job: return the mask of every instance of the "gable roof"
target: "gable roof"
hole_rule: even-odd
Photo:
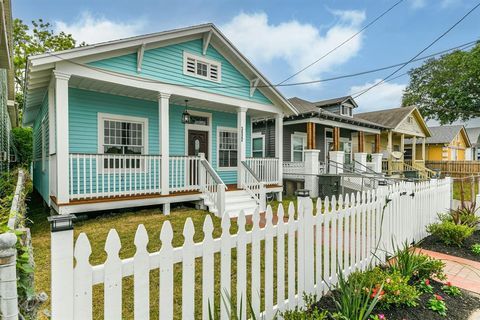
[[[470,141],[472,145],[472,147],[479,147],[480,145],[480,127],[475,127],[477,128],[466,128],[466,131]]]
[[[354,99],[350,96],[344,96],[342,97],[334,98],[330,99],[317,101],[318,102],[312,102],[318,107],[324,107],[338,105],[348,102],[355,108],[359,107],[358,106]]]
[[[432,135],[431,137],[427,138],[426,143],[429,144],[450,144],[456,136],[460,133],[463,135],[466,142],[467,147],[471,146],[471,144],[465,129],[463,125],[454,125],[450,126],[441,126],[429,127],[430,131],[431,131]]]
[[[288,99],[292,104],[298,110],[299,114],[298,116],[294,116],[294,118],[305,117],[305,116],[314,117],[319,117],[341,122],[346,122],[361,126],[368,127],[372,127],[378,129],[387,129],[380,124],[376,123],[366,120],[353,118],[328,111],[322,108],[317,105],[318,102],[310,102],[306,100],[296,97],[292,98]],[[345,97],[335,99],[341,102],[345,100]]]
[[[213,23],[207,23],[199,25],[137,36],[79,47],[54,53],[47,53],[29,57],[27,65],[26,104],[27,111],[32,103],[38,108],[42,94],[37,94],[37,99],[30,99],[29,93],[41,88],[45,91],[50,81],[51,71],[56,63],[67,61],[86,66],[86,63],[110,57],[119,56],[135,52],[142,46],[146,50],[168,44],[178,43],[195,39],[203,39],[218,50],[236,68],[248,79],[252,81],[259,80],[255,90],[259,90],[269,99],[282,108],[286,114],[297,114],[297,111],[288,101],[267,79],[221,32]]]
[[[425,133],[426,137],[430,137],[431,135],[430,131],[425,121],[419,111],[415,106],[408,106],[406,107],[401,107],[381,110],[377,111],[354,114],[354,118],[357,118],[370,121],[376,123],[378,123],[389,129],[393,130],[397,128],[409,115],[413,114],[417,120],[419,125]]]

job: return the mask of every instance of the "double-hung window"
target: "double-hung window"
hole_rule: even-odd
[[[264,141],[264,135],[263,135],[259,133],[253,133],[252,136],[252,156],[255,158],[260,158],[264,157],[264,148],[265,150]]]
[[[204,57],[197,56],[187,52],[184,52],[184,74],[187,75],[212,81],[217,82],[221,82],[221,63]]]
[[[304,151],[306,148],[306,142],[307,138],[305,133],[299,133],[297,132],[291,135],[291,157],[292,161],[299,162],[305,161],[304,160]]]
[[[343,105],[340,106],[341,110],[341,115],[352,117],[353,113],[352,115],[352,107]]]
[[[232,168],[237,167],[238,160],[237,145],[237,133],[236,129],[222,128],[218,130],[218,168]]]
[[[140,158],[134,156],[145,154],[147,147],[146,140],[147,124],[147,120],[142,118],[131,118],[120,116],[115,116],[101,115],[99,119],[101,128],[101,152],[107,155],[124,155],[124,157],[110,156],[104,157],[104,169],[142,169],[142,162]]]

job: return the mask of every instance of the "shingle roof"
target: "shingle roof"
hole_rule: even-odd
[[[342,96],[344,97],[339,97],[330,99],[313,102],[317,107],[323,107],[333,105],[338,105],[348,100],[350,100],[353,107],[359,107],[351,96]]]
[[[409,107],[402,107],[362,113],[356,114],[355,113],[354,118],[361,119],[377,123],[387,128],[392,129],[396,128],[415,107],[411,106]]]
[[[480,146],[480,127],[475,127],[477,128],[467,128],[466,131],[469,138],[473,147],[475,147]]]
[[[369,121],[368,120],[360,119],[345,116],[325,110],[317,106],[317,102],[310,102],[306,100],[296,97],[294,97],[287,100],[297,109],[300,115],[310,113],[314,113],[319,117],[332,119],[336,121],[349,122],[360,126],[373,127],[380,129],[385,129],[385,127],[380,124]],[[344,101],[346,97],[336,99],[340,101]]]
[[[463,125],[453,125],[451,126],[443,126],[429,127],[431,132],[432,136],[427,138],[426,141],[427,144],[449,144],[455,137],[460,131],[463,127]],[[405,139],[405,144],[412,144],[412,139]],[[417,140],[417,145],[422,142]]]

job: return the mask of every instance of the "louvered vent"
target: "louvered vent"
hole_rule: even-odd
[[[210,78],[215,81],[218,81],[218,66],[216,65],[210,65]]]
[[[187,58],[186,67],[186,71],[189,73],[195,74],[195,67],[196,63],[195,59],[189,57]]]

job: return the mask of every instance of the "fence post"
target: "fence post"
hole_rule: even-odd
[[[206,174],[205,169],[202,163],[205,159],[205,154],[203,153],[199,153],[199,157],[200,157],[198,165],[199,183],[200,190],[203,191],[205,187],[206,179]]]
[[[449,208],[446,208],[449,210],[453,208],[453,187],[454,179],[453,181],[452,177],[447,177],[445,178],[449,186]]]
[[[0,234],[0,319],[11,320],[18,319],[18,304],[17,289],[16,266],[16,249],[15,245],[17,241],[17,238],[14,233],[6,233]]]
[[[73,314],[74,304],[73,302],[74,296],[73,261],[74,237],[73,226],[73,222],[76,217],[71,214],[66,215],[59,215],[47,217],[51,227],[51,311],[52,319],[73,319]]]
[[[265,184],[264,182],[260,182],[260,212],[265,212],[266,210],[266,191]]]

